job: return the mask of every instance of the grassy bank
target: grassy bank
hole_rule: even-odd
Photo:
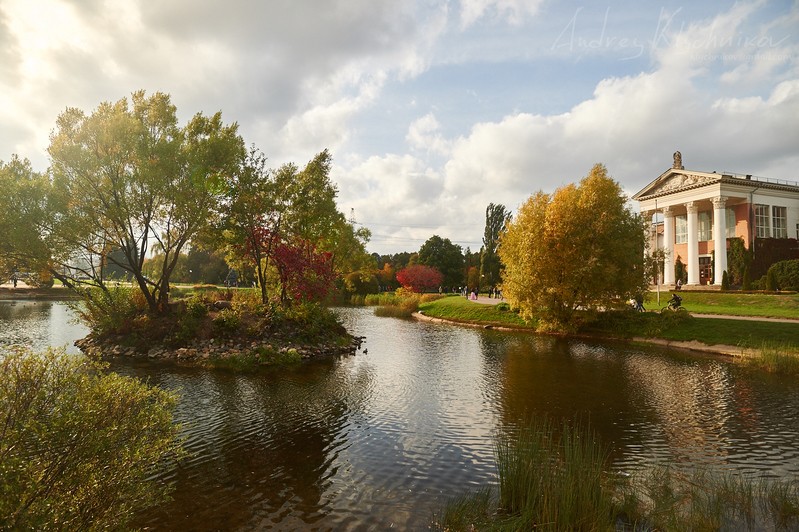
[[[691,312],[707,314],[722,314],[727,315],[784,318],[799,318],[799,294],[774,294],[731,292],[711,292],[687,291],[683,290],[678,293],[683,299],[683,305]],[[645,299],[645,308],[654,310],[666,305],[672,291],[661,291],[660,304],[658,305],[656,292],[650,292]]]
[[[534,329],[536,324],[526,322],[504,305],[487,305],[473,302],[464,297],[458,296],[449,296],[437,300],[423,303],[419,305],[419,310],[428,316],[463,323],[476,323],[482,325],[498,327],[507,327],[523,329]]]
[[[777,346],[786,351],[799,351],[799,323],[786,323],[732,320],[720,318],[694,318],[688,313],[661,313],[656,312],[638,313],[630,311],[616,311],[601,314],[598,320],[581,328],[580,333],[605,337],[626,338],[639,337],[688,342],[695,341],[710,345],[729,345],[750,348],[760,348],[764,346]],[[419,308],[428,316],[464,323],[534,329],[534,324],[524,322],[516,313],[490,305],[479,304],[460,297],[448,297],[422,304]],[[738,315],[744,315],[745,308],[728,304],[726,308],[735,308]],[[781,302],[784,296],[769,296]],[[762,309],[765,304],[762,300],[765,296],[760,295]]]

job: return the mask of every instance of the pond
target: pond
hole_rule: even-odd
[[[343,322],[353,334],[366,337],[365,350],[352,357],[316,361],[298,366],[245,375],[128,361],[113,362],[113,369],[180,393],[177,415],[191,457],[162,475],[177,486],[173,503],[141,517],[139,525],[155,530],[200,529],[412,529],[425,528],[447,500],[466,491],[496,484],[492,437],[498,429],[514,428],[532,416],[586,419],[612,449],[612,468],[629,473],[655,464],[700,465],[790,479],[799,474],[799,388],[796,381],[751,370],[725,358],[624,344],[567,340],[378,317],[368,308],[339,309]],[[68,309],[59,303],[38,303],[51,312],[39,314],[42,324],[24,322],[34,331],[56,325],[61,333],[19,336],[40,345],[78,334],[67,322]],[[0,345],[9,343],[6,327],[9,303],[0,301]]]

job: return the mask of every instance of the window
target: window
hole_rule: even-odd
[[[687,215],[676,215],[675,218],[675,243],[687,243]]]
[[[731,208],[725,208],[726,224],[726,238],[734,238],[736,235],[735,229],[736,223],[735,209]]]
[[[770,218],[769,205],[755,204],[755,221],[756,237],[763,237],[767,238],[771,236],[770,227]]]
[[[712,226],[712,216],[710,212],[700,212],[698,215],[698,223],[699,227],[698,238],[699,241],[708,241],[713,239]]]
[[[774,238],[787,238],[787,207],[772,206],[773,228],[773,234]]]

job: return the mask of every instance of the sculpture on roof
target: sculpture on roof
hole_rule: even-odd
[[[682,158],[681,153],[680,151],[676,151],[673,155],[673,168],[676,169],[684,169],[684,166],[682,164]]]

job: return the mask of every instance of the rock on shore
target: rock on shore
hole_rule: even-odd
[[[362,345],[364,338],[352,336],[348,345],[321,344],[311,345],[274,345],[268,342],[256,341],[243,341],[232,339],[221,339],[197,340],[187,347],[172,348],[160,345],[153,346],[146,350],[123,345],[123,337],[110,337],[99,339],[91,335],[75,341],[74,345],[87,355],[94,358],[107,359],[117,357],[126,357],[164,360],[193,365],[205,365],[210,360],[228,359],[238,357],[258,356],[263,353],[271,353],[277,355],[291,355],[304,360],[326,356],[355,355]],[[262,365],[271,363],[265,358]]]

